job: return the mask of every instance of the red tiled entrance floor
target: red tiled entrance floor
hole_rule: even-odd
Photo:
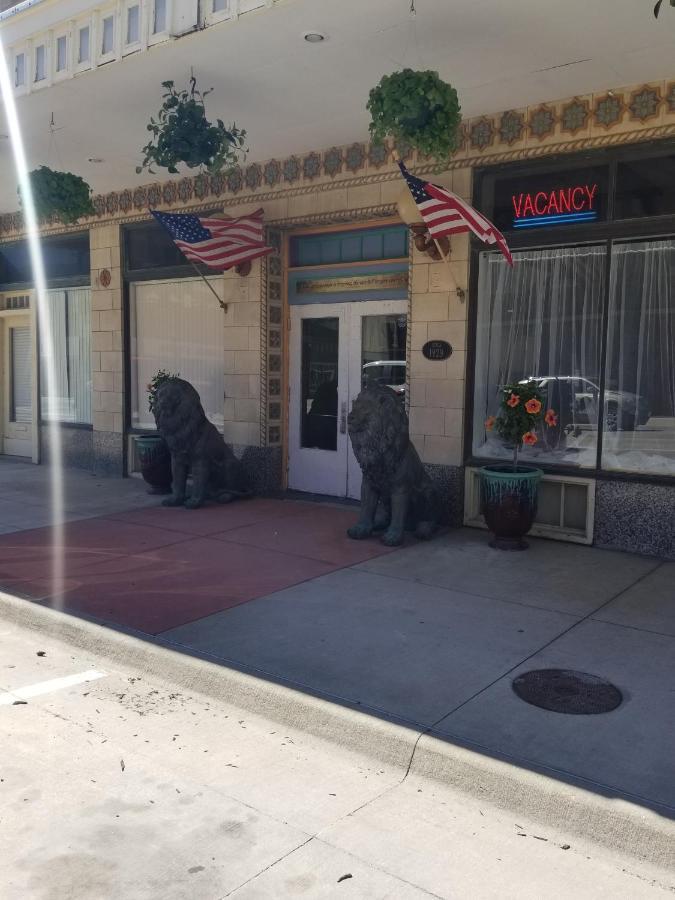
[[[357,543],[346,537],[346,528],[355,521],[357,511],[304,502],[260,499],[196,510],[152,508],[70,523],[63,528],[64,582],[57,598],[51,583],[52,529],[43,528],[0,536],[0,585],[53,606],[153,634],[166,630],[330,572],[390,552],[376,539]]]

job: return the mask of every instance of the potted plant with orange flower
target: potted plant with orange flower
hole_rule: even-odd
[[[485,423],[486,430],[495,431],[513,451],[512,465],[490,465],[481,469],[481,508],[487,525],[494,537],[490,545],[498,549],[521,550],[528,548],[527,542],[523,539],[532,527],[537,512],[538,485],[543,473],[539,468],[519,465],[518,458],[522,446],[534,446],[538,441],[537,431],[543,420],[545,427],[554,427],[557,423],[556,412],[551,409],[545,410],[543,396],[534,380],[525,383],[509,384],[502,388],[500,407],[498,415],[489,417]]]

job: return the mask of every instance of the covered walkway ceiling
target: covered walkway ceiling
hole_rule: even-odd
[[[675,76],[675,11],[666,6],[657,22],[649,0],[416,0],[417,16],[411,21],[408,0],[283,0],[273,6],[155,47],[17,100],[32,165],[48,164],[84,175],[97,193],[148,182],[152,176],[134,174],[147,136],[145,124],[160,106],[160,82],[168,78],[186,84],[192,65],[202,88],[215,87],[207,102],[208,114],[248,129],[251,161],[283,156],[366,138],[368,117],[365,108],[368,92],[381,76],[404,66],[435,69],[458,89],[464,115],[469,117],[605,89]],[[16,186],[8,140],[0,141],[0,211],[16,209]],[[56,151],[49,152],[49,122],[52,111],[58,128]],[[308,44],[301,35],[310,30],[326,34],[324,43]],[[104,159],[103,164],[88,163],[89,157]],[[39,27],[39,6],[33,14]]]

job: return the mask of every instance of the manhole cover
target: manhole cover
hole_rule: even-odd
[[[588,715],[609,712],[617,708],[622,702],[622,695],[618,688],[609,682],[597,676],[579,671],[555,669],[532,670],[517,676],[512,683],[513,690],[523,700],[535,706],[560,713],[579,715]]]

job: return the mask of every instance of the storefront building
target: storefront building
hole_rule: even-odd
[[[207,414],[244,459],[259,491],[295,490],[338,497],[357,497],[361,478],[349,445],[345,418],[360,387],[374,379],[394,387],[408,406],[412,440],[443,493],[448,522],[480,525],[475,476],[479,466],[506,452],[483,429],[502,383],[536,377],[560,421],[527,455],[546,471],[537,531],[542,535],[675,557],[675,144],[675,83],[661,82],[470,120],[463,125],[463,143],[445,172],[398,147],[410,170],[448,186],[494,220],[514,250],[515,266],[461,236],[452,237],[449,264],[417,249],[399,203],[406,189],[388,149],[362,143],[247,165],[226,176],[182,178],[94,197],[96,216],[72,229],[45,226],[44,245],[65,261],[65,241],[79,242],[80,256],[48,272],[54,336],[58,342],[60,397],[40,404],[39,321],[36,334],[30,278],[10,266],[24,245],[20,215],[0,217],[0,294],[3,306],[3,431],[6,453],[16,452],[18,416],[29,417],[37,435],[50,416],[61,423],[66,463],[117,476],[135,473],[134,436],[153,428],[145,386],[159,368],[177,372],[196,386]],[[225,312],[148,214],[147,207],[232,215],[262,207],[275,254],[255,263],[249,276],[209,274],[209,281],[228,306]],[[448,358],[428,359],[422,347],[434,339],[451,345]],[[21,347],[27,333],[34,348],[30,386]],[[27,297],[26,327],[14,317],[13,298]],[[46,449],[34,440],[27,457],[44,462]]]

